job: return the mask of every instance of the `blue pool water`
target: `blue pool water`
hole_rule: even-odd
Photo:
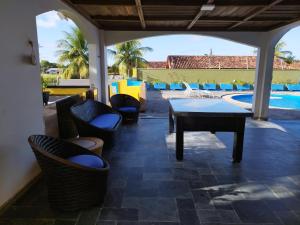
[[[282,108],[295,109],[299,109],[300,111],[300,96],[286,95],[276,94],[272,94],[270,97],[270,99],[269,106]],[[247,94],[243,95],[237,95],[232,97],[232,99],[243,102],[252,104],[252,101],[253,95]]]

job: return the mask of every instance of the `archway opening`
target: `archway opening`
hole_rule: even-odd
[[[89,60],[88,43],[83,33],[73,20],[66,16],[62,13],[57,11],[51,11],[41,14],[36,17],[37,30],[39,47],[39,52],[41,80],[41,86],[43,98],[44,110],[45,133],[54,136],[58,136],[58,128],[55,103],[58,100],[70,95],[81,94],[87,90],[90,86],[89,77]]]
[[[120,43],[113,46],[108,46],[110,52],[114,51],[113,55],[109,53],[108,62],[110,69],[109,76],[112,83],[117,81],[117,79],[129,78],[130,79],[134,78],[146,81],[150,88],[147,92],[156,95],[154,84],[159,83],[167,84],[157,97],[160,99],[176,97],[186,97],[183,90],[187,89],[183,83],[194,84],[198,85],[200,91],[206,88],[206,84],[213,84],[215,90],[209,90],[213,95],[217,97],[237,91],[236,88],[247,84],[251,85],[249,90],[252,94],[255,75],[256,57],[256,48],[251,46],[219,38],[206,36],[194,35],[191,34],[187,35],[167,35],[151,37],[139,39],[139,44],[135,47],[143,49],[150,47],[154,50],[142,52],[141,61],[148,61],[141,67],[141,63],[133,60],[129,66],[133,71],[128,72],[128,68],[122,68],[126,62],[126,47],[130,47]],[[155,104],[151,104],[155,109],[149,112],[157,110],[157,113],[166,113],[167,107],[163,107],[164,103],[160,107],[156,107]],[[183,84],[181,89],[176,87],[175,83]],[[227,84],[232,87],[232,90],[225,89]],[[245,89],[238,89],[243,93],[245,93]],[[132,57],[136,60],[141,60],[137,57]],[[166,109],[164,112],[161,111],[162,107]]]

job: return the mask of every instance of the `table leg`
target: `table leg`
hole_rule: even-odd
[[[183,160],[183,156],[184,142],[183,123],[182,118],[178,117],[176,117],[176,156],[177,160]]]
[[[245,118],[242,118],[240,122],[239,121],[239,126],[238,131],[234,132],[234,138],[233,155],[232,154],[233,161],[234,163],[238,163],[242,160],[243,150],[244,135],[245,125]]]
[[[173,133],[174,131],[174,119],[173,118],[171,106],[169,106],[169,133]]]

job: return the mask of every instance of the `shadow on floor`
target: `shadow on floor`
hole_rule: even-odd
[[[174,146],[168,138],[168,119],[140,119],[138,125],[123,126],[114,147],[104,153],[104,157],[110,162],[111,168],[109,179],[108,193],[102,206],[91,208],[80,212],[68,213],[57,212],[49,208],[47,201],[47,190],[42,179],[0,216],[0,225],[20,224],[47,225],[59,224],[78,225],[204,225],[281,225],[300,224],[300,135],[300,121],[288,121],[262,122],[248,120],[245,136],[244,155],[243,161],[239,164],[231,164],[231,158],[233,138],[232,133],[217,133],[215,137],[203,132],[193,133],[191,138],[187,137],[187,145],[200,141],[197,148],[186,148],[183,162],[178,162],[175,158]]]

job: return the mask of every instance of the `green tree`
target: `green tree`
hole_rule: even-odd
[[[276,44],[275,49],[274,55],[275,57],[284,61],[286,61],[289,56],[292,56],[292,52],[290,51],[283,50],[286,46],[285,42],[281,41]]]
[[[70,33],[68,32],[64,32],[65,38],[58,41],[57,45],[59,49],[57,52],[59,56],[59,62],[66,66],[64,70],[63,75],[66,79],[79,78],[88,78],[89,70],[89,65],[88,44],[79,28],[73,27]]]
[[[131,75],[132,68],[137,67],[145,67],[148,63],[146,59],[143,58],[143,55],[147,52],[153,51],[153,49],[149,47],[145,47],[141,46],[141,42],[138,40],[131,40],[133,41],[128,41],[123,43],[117,44],[115,47],[116,51],[108,49],[108,54],[113,54],[115,59],[115,63],[119,66],[123,66],[126,67],[127,75],[129,78]]]
[[[59,65],[57,63],[53,63],[46,60],[41,60],[40,63],[40,68],[42,73],[44,73],[50,68],[59,68]]]

